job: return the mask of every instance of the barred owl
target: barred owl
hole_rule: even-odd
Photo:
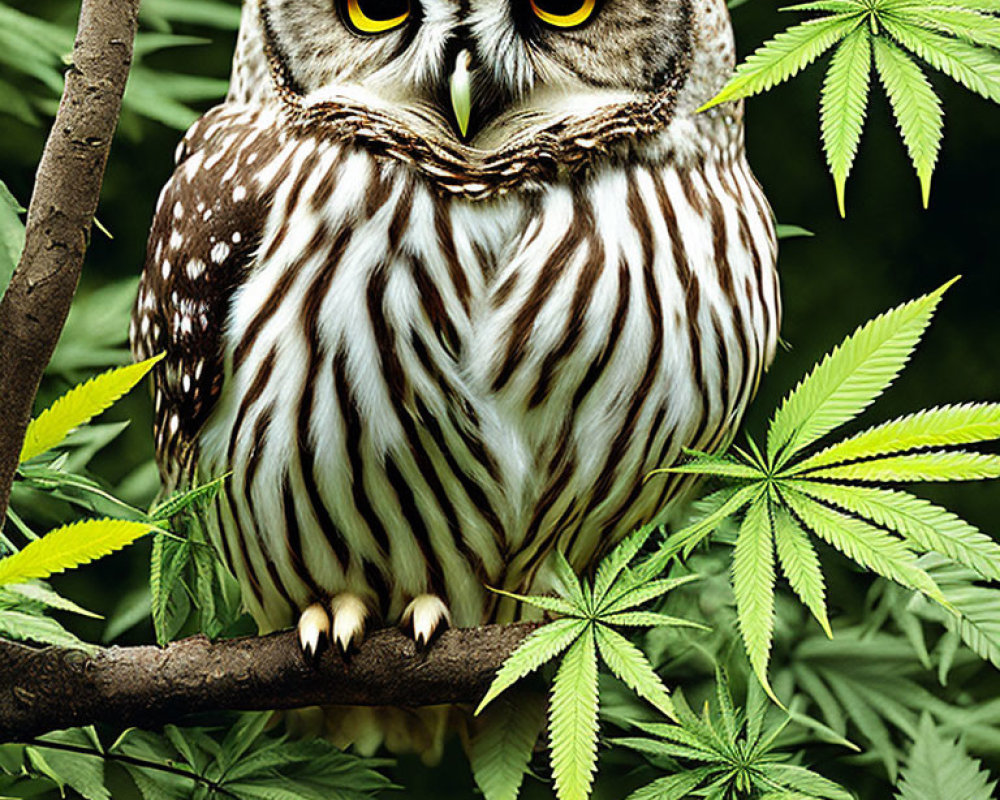
[[[298,624],[302,645],[310,653],[327,640],[346,650],[373,623],[401,624],[421,644],[447,623],[464,626],[517,618],[523,610],[485,588],[539,592],[551,586],[547,558],[558,549],[582,572],[622,535],[670,510],[683,488],[677,479],[649,472],[674,462],[683,447],[716,450],[730,437],[775,349],[780,314],[770,209],[745,160],[740,105],[697,111],[724,83],[734,59],[725,0],[246,0],[229,97],[192,126],[178,149],[176,170],[160,197],[133,319],[135,357],[167,353],[154,381],[155,447],[168,486],[230,474],[211,512],[211,534],[262,631]]]

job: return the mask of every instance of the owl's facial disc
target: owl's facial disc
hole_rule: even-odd
[[[277,83],[299,97],[305,106],[346,101],[384,115],[421,138],[478,150],[492,150],[569,120],[584,120],[620,104],[651,101],[665,84],[685,75],[691,46],[692,0],[253,0],[259,4],[266,37],[282,76]]]

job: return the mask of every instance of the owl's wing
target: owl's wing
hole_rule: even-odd
[[[265,203],[255,193],[247,174],[239,169],[254,128],[251,118],[228,115],[222,106],[196,122],[178,148],[176,171],[161,193],[148,243],[145,265],[132,318],[131,339],[134,357],[142,360],[164,352],[165,358],[153,374],[154,434],[157,460],[168,491],[190,476],[197,458],[197,436],[221,392],[224,374],[222,337],[231,297],[256,256],[266,215]]]

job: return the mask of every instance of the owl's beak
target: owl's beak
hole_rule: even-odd
[[[467,136],[470,122],[472,101],[472,82],[470,73],[471,55],[467,49],[463,49],[457,55],[454,69],[449,80],[452,109],[460,132],[463,139]]]

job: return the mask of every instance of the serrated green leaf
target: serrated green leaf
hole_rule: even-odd
[[[23,463],[51,449],[61,443],[72,430],[84,424],[105,410],[135,386],[164,356],[159,355],[146,361],[106,372],[67,392],[29,424],[19,460]]]
[[[931,180],[937,160],[943,135],[944,120],[940,102],[925,74],[917,64],[899,48],[883,38],[876,38],[874,52],[876,67],[892,108],[903,139],[920,180],[924,207],[928,206]]]
[[[83,521],[55,529],[39,540],[30,543],[19,552],[0,561],[0,585],[24,583],[33,580],[46,578],[53,574],[93,561],[124,547],[149,532],[149,525],[121,520],[104,519]]]
[[[767,445],[768,460],[779,470],[799,451],[863,411],[894,381],[916,347],[949,283],[935,291],[883,314],[864,324],[823,359],[783,402],[772,418],[769,427]]]
[[[925,500],[901,491],[870,487],[844,487],[816,482],[797,481],[791,484],[798,490],[824,502],[830,503],[871,520],[877,525],[893,530],[910,540],[918,550],[938,552],[990,579],[1000,581],[1000,545],[954,514]]]
[[[825,800],[854,800],[854,796],[835,783],[804,767],[792,764],[775,764],[767,769],[767,777],[781,784],[786,788],[802,793],[801,797],[810,798],[821,798]]]
[[[901,541],[861,520],[848,516],[815,501],[793,489],[783,486],[779,493],[782,499],[805,525],[830,544],[853,560],[885,577],[910,588],[916,589],[941,603],[944,599],[939,588],[926,572],[917,565],[914,553]]]
[[[620,634],[604,625],[595,626],[596,639],[601,658],[615,676],[630,689],[668,717],[674,717],[673,708],[668,691],[660,678],[653,669],[644,653]]]
[[[788,468],[789,474],[797,474],[807,470],[840,462],[872,457],[922,448],[978,443],[1000,438],[1000,403],[970,403],[930,408],[885,422],[828,447]]]
[[[492,704],[480,718],[469,747],[470,762],[476,782],[486,800],[516,800],[524,776],[528,769],[535,746],[544,728],[546,719],[546,706],[544,694],[524,692],[511,692]]]
[[[691,582],[699,580],[700,576],[696,575],[687,575],[641,582],[632,589],[628,589],[618,594],[610,594],[606,599],[606,605],[599,610],[602,616],[619,613],[644,604],[662,596],[670,591]]]
[[[60,784],[71,788],[86,800],[111,800],[111,795],[105,785],[104,762],[99,751],[88,753],[71,752],[39,746],[28,748],[29,753],[43,754],[47,764],[58,778]],[[92,750],[95,744],[84,729],[70,729],[42,735],[36,741],[67,745]]]
[[[890,456],[812,470],[802,477],[814,479],[872,482],[958,481],[992,479],[1000,476],[1000,457],[992,455],[963,451],[930,451],[918,453]]]
[[[577,576],[563,553],[556,550],[549,561],[553,565],[557,591],[578,609],[585,612],[591,609],[591,598],[585,593],[581,580]]]
[[[593,635],[589,632],[579,637],[565,655],[554,679],[549,708],[551,763],[557,798],[561,800],[585,800],[589,797],[597,762],[598,708],[597,656]]]
[[[775,541],[779,562],[792,589],[821,625],[826,635],[832,638],[832,633],[826,609],[825,594],[825,583],[816,552],[808,537],[791,514],[784,508],[779,506],[773,510]]]
[[[639,552],[657,526],[651,524],[643,527],[626,538],[605,557],[598,566],[595,574],[593,592],[595,607],[599,608],[605,599],[606,595],[618,578]]]
[[[689,793],[700,784],[706,775],[706,770],[696,770],[667,776],[660,778],[630,794],[626,800],[683,800],[689,797]]]
[[[177,492],[155,507],[150,511],[148,516],[150,520],[160,523],[168,523],[173,517],[190,508],[203,506],[212,502],[218,495],[229,476],[225,475],[185,491]]]
[[[995,102],[1000,102],[1000,59],[994,51],[978,47],[911,25],[903,24],[885,16],[881,22],[893,38],[935,68],[940,70],[972,91]]]
[[[686,461],[673,466],[653,471],[651,474],[664,473],[693,474],[710,476],[756,480],[761,478],[761,472],[757,468],[740,462],[730,457],[704,454],[700,454]]]
[[[765,91],[795,75],[818,58],[838,41],[847,35],[862,23],[861,8],[847,13],[804,22],[778,34],[759,48],[740,65],[724,88],[703,109],[728,101],[750,96]]]
[[[937,5],[915,6],[894,10],[892,15],[901,21],[954,36],[971,44],[1000,49],[1000,20],[990,14],[972,10],[952,7],[943,4]]]
[[[477,716],[495,698],[516,682],[553,659],[565,650],[589,628],[589,623],[579,619],[560,619],[545,625],[530,634],[506,660],[476,710]]]
[[[923,714],[917,736],[910,751],[898,788],[897,800],[992,800],[996,784],[985,770],[981,769],[979,762],[969,757],[961,743],[941,733],[936,727],[928,714]]]
[[[0,594],[11,596],[22,602],[34,603],[54,609],[95,619],[101,619],[101,616],[86,609],[66,598],[44,585],[37,584],[17,584],[5,586],[0,590]]]
[[[639,611],[606,614],[600,617],[600,621],[607,625],[630,627],[682,627],[703,630],[711,630],[706,626],[693,621],[656,612]]]
[[[773,697],[767,673],[774,623],[774,545],[772,537],[772,525],[768,500],[764,496],[748,508],[740,529],[733,555],[732,579],[740,631],[754,672],[763,687]]]
[[[192,561],[192,544],[185,540],[159,533],[154,537],[151,555],[150,580],[151,612],[158,644],[162,646],[168,643],[178,631],[188,615],[190,606],[182,582],[182,577]]]
[[[5,609],[0,609],[0,637],[11,639],[74,649],[93,650],[93,646],[83,642],[53,619],[43,616]]]
[[[821,97],[821,127],[824,149],[829,167],[833,176],[841,216],[845,216],[845,191],[846,181],[855,159],[864,123],[870,83],[871,57],[870,33],[866,27],[858,27],[848,35],[836,49],[824,82]]]

